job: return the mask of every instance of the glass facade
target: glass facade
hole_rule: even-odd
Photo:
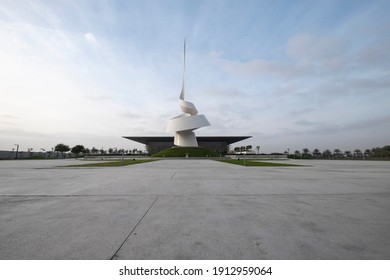
[[[252,136],[198,136],[197,139],[199,147],[210,149],[217,152],[221,154],[226,154],[229,150],[229,145],[233,143],[241,141],[251,137]],[[146,149],[148,154],[153,154],[158,152],[169,148],[174,147],[174,138],[169,136],[124,136],[124,138],[141,143],[146,145]]]

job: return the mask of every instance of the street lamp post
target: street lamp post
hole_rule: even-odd
[[[15,159],[17,159],[18,155],[19,144],[13,144],[17,147],[16,152]]]
[[[45,153],[45,159],[47,159],[47,153],[45,149],[43,148],[41,148],[41,151]]]

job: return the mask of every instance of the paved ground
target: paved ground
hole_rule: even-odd
[[[52,168],[58,165],[73,164],[76,160],[49,160],[45,161],[0,161],[0,259],[390,259],[390,162],[352,161],[294,161],[294,163],[310,164],[310,167],[244,167],[207,160],[165,160],[149,163],[116,168]]]

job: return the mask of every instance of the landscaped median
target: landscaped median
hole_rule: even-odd
[[[130,165],[150,162],[158,160],[161,160],[161,158],[157,159],[136,159],[138,160],[132,159],[120,160],[106,161],[93,163],[81,164],[83,163],[63,166],[58,167],[70,168],[97,167],[117,167]],[[278,167],[302,167],[307,165],[288,164],[282,163],[270,162],[266,162],[250,159],[213,159],[220,162],[221,162],[239,165],[244,166],[260,166],[267,167],[265,166]]]
[[[63,166],[58,166],[61,167],[117,167],[130,165],[144,163],[155,161],[155,159],[136,159],[138,160],[132,159],[127,159],[125,160],[121,160],[109,161],[94,163],[83,164],[79,164]]]
[[[264,162],[256,160],[250,159],[229,159],[225,160],[216,160],[216,161],[233,164],[245,166],[273,166],[278,167],[276,166],[283,167],[289,167],[293,166],[298,167],[306,166],[307,165],[288,164],[282,163],[268,162]]]

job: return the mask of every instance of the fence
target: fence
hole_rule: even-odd
[[[67,153],[61,154],[60,152],[50,151],[45,152],[19,151],[18,152],[14,151],[0,151],[0,160],[22,159],[36,158],[47,159],[68,158],[70,155]]]

